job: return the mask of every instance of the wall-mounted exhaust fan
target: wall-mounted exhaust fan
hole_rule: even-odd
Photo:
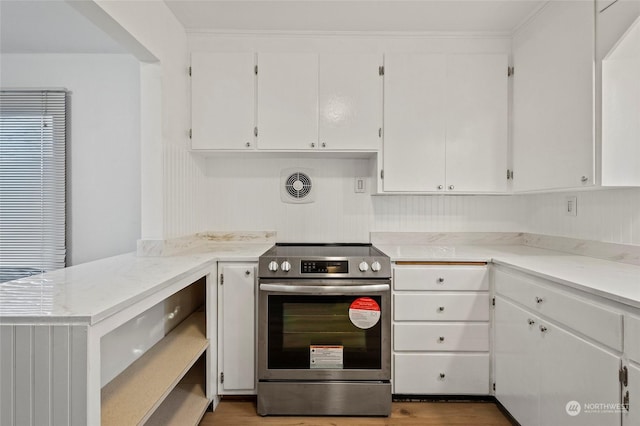
[[[281,173],[281,201],[288,203],[310,203],[315,201],[315,192],[313,189],[312,177],[313,171],[309,169],[298,169],[284,169]]]

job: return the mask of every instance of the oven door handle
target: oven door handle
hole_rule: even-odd
[[[288,293],[311,294],[333,293],[348,294],[389,291],[390,287],[388,284],[372,284],[364,285],[342,286],[318,286],[300,285],[278,284],[260,284],[260,291],[267,291]]]

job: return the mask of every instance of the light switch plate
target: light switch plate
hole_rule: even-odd
[[[366,178],[364,177],[356,177],[355,179],[354,186],[355,184],[354,189],[355,193],[362,193],[366,192]]]
[[[577,197],[575,196],[567,196],[565,199],[565,214],[569,216],[577,216]]]

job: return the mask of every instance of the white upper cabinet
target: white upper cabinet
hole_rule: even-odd
[[[303,53],[298,54],[284,53],[259,53],[258,61],[258,148],[263,149],[289,150],[314,149],[318,146],[318,55]]]
[[[446,179],[447,189],[466,192],[479,192],[486,191],[505,192],[507,188],[506,172],[507,168],[508,140],[508,107],[507,56],[503,54],[490,55],[486,54],[447,55],[447,96]]]
[[[384,191],[437,191],[441,185],[444,189],[446,117],[444,109],[445,95],[446,65],[445,56],[437,54],[385,54],[384,97],[384,134],[383,165],[385,173],[383,184]]]
[[[339,150],[376,150],[380,146],[382,115],[382,84],[378,69],[382,62],[381,55],[369,54],[316,54],[266,53],[258,55],[258,148],[278,150],[306,150],[310,149]]]
[[[379,68],[382,64],[381,55],[375,54],[321,54],[319,60],[319,148],[343,150],[377,150],[381,145],[382,107],[382,78],[379,74]]]
[[[594,3],[587,1],[562,1],[547,3],[513,38],[513,64],[515,68],[513,87],[513,123],[514,191],[523,191],[590,186],[594,184]]]
[[[193,150],[208,149],[250,149],[254,148],[255,92],[255,55],[251,53],[213,53],[193,52],[191,56],[191,82],[192,146]]]
[[[383,188],[384,192],[506,192],[508,106],[507,85],[507,54],[386,54],[385,59],[385,74]]]

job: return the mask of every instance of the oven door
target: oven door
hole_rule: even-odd
[[[390,281],[382,280],[374,282],[354,280],[273,282],[261,280],[259,288],[258,363],[258,379],[264,380],[390,380]]]

